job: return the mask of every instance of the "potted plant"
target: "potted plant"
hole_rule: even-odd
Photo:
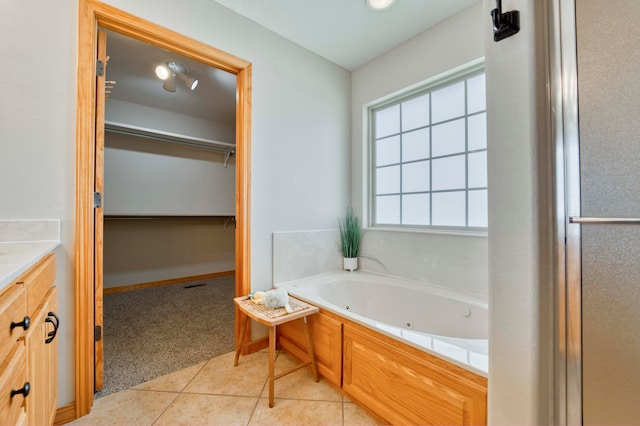
[[[341,239],[341,246],[344,259],[343,260],[344,269],[351,271],[356,270],[358,266],[358,255],[362,233],[361,225],[359,219],[356,215],[353,207],[348,207],[346,216],[338,221]]]

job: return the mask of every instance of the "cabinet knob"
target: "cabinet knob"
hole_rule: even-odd
[[[30,392],[30,384],[29,382],[25,382],[24,386],[20,389],[16,390],[11,390],[10,398],[11,397],[12,399],[15,395],[22,394],[25,399],[29,394]]]
[[[23,320],[23,321],[17,323],[15,322],[11,322],[10,330],[11,329],[12,330],[17,327],[23,327],[25,331],[26,330],[29,328],[31,320],[30,319],[28,316],[25,316]]]

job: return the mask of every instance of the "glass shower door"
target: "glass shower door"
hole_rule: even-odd
[[[582,408],[582,424],[640,424],[640,219],[640,178],[640,42],[640,2],[636,0],[576,0],[576,22],[580,165],[580,216],[570,220],[581,229]]]

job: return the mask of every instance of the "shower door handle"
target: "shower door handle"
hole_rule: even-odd
[[[640,224],[640,218],[628,217],[587,217],[575,216],[569,218],[569,223],[582,224],[623,224],[625,225]]]

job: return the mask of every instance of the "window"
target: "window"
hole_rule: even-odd
[[[484,230],[487,226],[487,159],[485,77],[484,71],[478,68],[443,83],[436,83],[370,108],[371,196],[371,223],[375,226],[387,226],[413,228],[445,228],[471,230]]]

